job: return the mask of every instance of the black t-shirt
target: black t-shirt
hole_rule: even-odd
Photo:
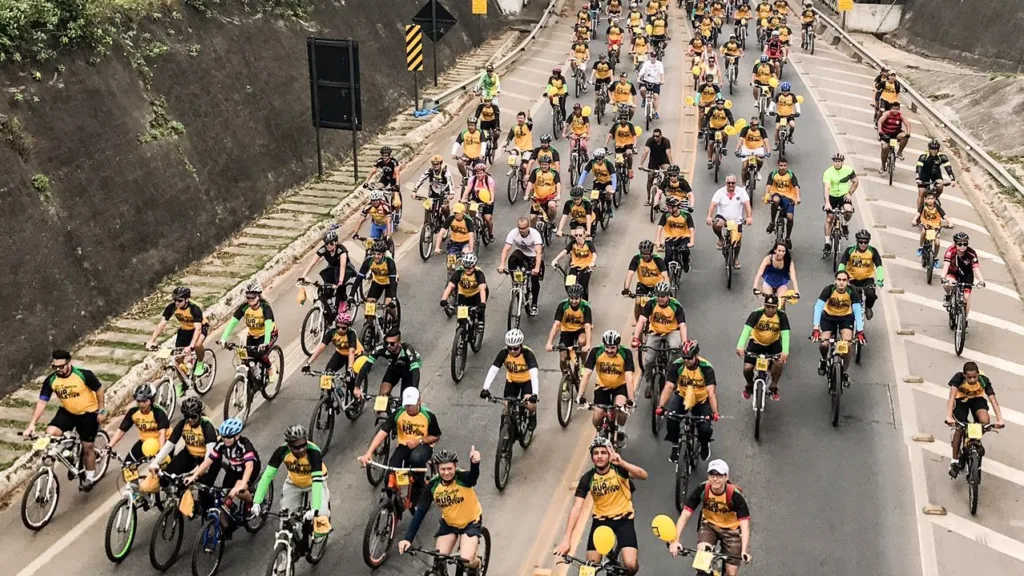
[[[647,139],[645,146],[650,150],[648,168],[655,169],[660,168],[662,165],[669,164],[668,152],[671,148],[670,140],[666,137],[662,136],[660,144],[653,136]]]
[[[339,242],[333,254],[327,250],[326,246],[321,246],[316,253],[319,257],[323,258],[328,265],[329,266],[336,269],[340,267],[340,259],[342,255],[348,256],[347,248]],[[351,261],[351,258],[347,258],[347,266],[354,267]]]
[[[387,184],[392,184],[396,183],[395,176],[395,172],[398,166],[397,160],[393,157],[390,157],[386,160],[380,157],[375,163],[374,167],[381,172],[381,182]]]
[[[239,436],[233,445],[229,446],[222,440],[217,443],[209,454],[210,459],[220,464],[222,468],[234,472],[239,473],[244,472],[245,462],[254,462],[254,467],[259,465],[260,460],[257,452],[248,438]]]

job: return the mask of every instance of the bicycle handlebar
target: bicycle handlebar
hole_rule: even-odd
[[[394,467],[370,460],[369,465],[388,471],[414,473],[426,473],[430,472],[430,468],[416,468]]]

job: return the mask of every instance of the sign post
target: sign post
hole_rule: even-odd
[[[361,131],[361,90],[359,80],[359,66],[358,43],[353,40],[338,40],[307,37],[307,52],[309,69],[312,118],[316,134],[318,174],[323,177],[323,168],[320,129],[327,128],[352,131],[354,179],[358,180],[357,139],[356,132]]]
[[[842,30],[846,30],[847,26],[847,17],[849,12],[853,10],[854,0],[838,0],[837,5],[837,10],[842,14],[841,23]]]
[[[437,43],[458,20],[437,0],[428,0],[413,18],[412,22],[423,26],[425,34],[432,40],[433,44],[432,50],[434,87],[438,85],[438,74]]]
[[[422,45],[423,37],[422,28],[418,25],[406,25],[406,53],[407,69],[412,73],[414,81],[414,110],[419,108],[418,87],[418,71],[423,71],[423,54]]]
[[[487,15],[487,0],[472,0],[472,14],[477,15]]]

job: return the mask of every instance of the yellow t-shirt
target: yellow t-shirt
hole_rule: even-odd
[[[653,19],[651,24],[652,28],[652,36],[662,36],[666,33],[667,21],[663,18],[658,17]]]
[[[692,237],[693,230],[692,223],[692,218],[688,212],[680,211],[679,216],[673,216],[670,211],[663,213],[660,224],[664,231],[664,238],[670,240]]]
[[[611,79],[613,72],[612,68],[608,62],[598,61],[594,66],[595,75],[597,79],[606,80]]]
[[[440,508],[443,521],[449,526],[458,529],[464,528],[470,524],[482,520],[482,507],[475,492],[474,488],[462,480],[463,471],[457,471],[456,476],[450,484],[445,484],[438,475],[427,484],[435,504]]]
[[[797,182],[795,174],[787,169],[787,173],[782,173],[778,170],[775,170],[769,174],[769,187],[770,193],[777,193],[794,201],[796,200],[796,190]]]
[[[891,103],[898,101],[899,97],[896,88],[896,83],[894,82],[886,81],[884,84],[881,95],[882,100]]]
[[[667,304],[663,306],[658,303],[656,298],[651,298],[640,314],[648,319],[648,329],[653,333],[659,335],[665,335],[679,329],[679,327],[685,320],[682,306],[679,301],[674,298],[669,298]]]
[[[823,311],[833,317],[843,317],[853,314],[853,304],[860,301],[858,297],[855,300],[853,288],[847,287],[845,292],[840,293],[833,285],[826,288],[822,293],[822,298],[826,303]]]
[[[629,102],[632,96],[633,86],[629,81],[619,81],[614,83],[613,94],[613,101],[616,103],[625,103]]]
[[[710,112],[710,116],[708,122],[709,127],[716,130],[724,129],[729,123],[728,115],[725,109],[712,108]]]
[[[576,487],[575,498],[585,498],[589,493],[593,502],[593,517],[597,520],[622,519],[630,519],[634,517],[634,509],[632,503],[634,489],[627,470],[620,466],[613,465],[603,474],[599,473],[597,469],[593,468],[582,476]]]
[[[453,214],[449,219],[447,227],[451,241],[458,243],[465,243],[469,242],[471,238],[470,234],[472,231],[472,222],[464,213],[461,219]]]
[[[792,116],[795,112],[796,97],[791,93],[788,94],[784,93],[780,93],[776,99],[776,112],[781,117],[785,117]]]
[[[626,374],[634,372],[634,363],[631,351],[620,345],[615,354],[609,354],[604,345],[590,351],[584,366],[596,373],[596,387],[603,389],[616,389],[626,384]]]
[[[769,63],[759,63],[755,69],[755,80],[766,85],[775,73],[772,67]]]
[[[558,181],[558,176],[556,172],[550,169],[546,172],[539,168],[535,168],[531,178],[534,186],[533,193],[534,197],[540,199],[545,199],[554,195],[556,190],[556,184]]]
[[[44,382],[39,398],[44,402],[49,400],[52,395],[56,395],[65,411],[75,415],[79,415],[97,411],[99,407],[96,391],[101,388],[102,384],[91,371],[81,369],[73,366],[71,373],[66,377],[60,377],[54,372]]]
[[[514,146],[521,151],[528,151],[533,149],[532,130],[526,123],[521,125],[517,125],[512,128]]]
[[[698,356],[698,364],[692,369],[688,367],[682,359],[675,360],[670,368],[669,377],[675,376],[676,392],[679,396],[685,398],[690,388],[696,403],[703,403],[710,397],[706,386],[715,385],[713,367],[704,359]],[[706,377],[705,372],[712,377]]]
[[[482,132],[478,130],[471,131],[467,129],[460,133],[458,140],[462,145],[464,155],[469,158],[474,159],[479,159],[482,155]]]
[[[626,123],[617,123],[613,125],[612,132],[614,135],[614,142],[616,147],[624,147],[635,143],[636,134],[634,125],[628,122]]]

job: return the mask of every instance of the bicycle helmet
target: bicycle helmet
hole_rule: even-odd
[[[669,196],[671,197],[666,198],[665,203],[667,207],[671,209],[676,208],[680,206],[680,202],[678,198]]]
[[[859,241],[863,240],[870,241],[871,237],[870,232],[865,229],[860,229],[855,235],[856,240]]]
[[[787,92],[791,90],[791,84],[788,82],[783,82],[780,86],[780,87],[783,92]]]
[[[574,199],[578,199],[582,198],[585,192],[584,188],[580,186],[574,186],[570,192],[570,197]]]
[[[339,325],[347,325],[351,326],[353,319],[352,315],[347,311],[343,310],[339,311],[336,317],[336,323]]]
[[[485,68],[487,72],[493,72],[494,68],[493,64],[492,63],[488,63]]]
[[[772,32],[772,36],[773,38],[777,38],[780,36],[780,32],[777,30],[776,30]],[[777,15],[777,12],[776,13]]]
[[[735,33],[731,33],[729,37],[730,40],[734,41],[738,38],[737,37]]]
[[[458,464],[458,454],[448,449],[442,449],[433,455],[432,460],[434,464],[439,466],[443,464]]]
[[[673,164],[668,167],[667,172],[667,176],[679,176],[681,172],[680,167],[677,165]]]
[[[563,72],[560,66],[557,66],[552,69],[552,75],[559,75]]]
[[[155,391],[151,385],[146,383],[137,386],[133,394],[134,400],[139,402],[146,401],[152,401],[155,395]]]
[[[191,295],[191,290],[187,287],[181,286],[175,288],[172,293],[172,297],[175,299],[189,299]]]
[[[599,54],[599,60],[603,61],[607,59],[607,55],[605,54]]]
[[[685,359],[692,359],[698,356],[700,350],[698,342],[695,340],[688,340],[683,343],[681,350],[681,356]]]
[[[223,438],[229,438],[238,436],[242,432],[244,425],[240,419],[234,418],[230,418],[221,423],[218,429],[218,434]]]
[[[671,286],[668,282],[664,281],[659,281],[655,287],[654,291],[657,297],[668,296],[671,294]]]
[[[388,248],[386,243],[382,240],[376,240],[372,246],[372,252],[378,254],[383,254],[387,252]]]
[[[464,253],[461,259],[462,266],[466,268],[470,268],[476,266],[477,262],[477,256],[473,253]]]
[[[337,242],[338,238],[337,232],[334,230],[329,230],[323,235],[323,240],[324,244],[328,244],[332,243]]]
[[[593,151],[593,156],[595,160],[601,160],[606,156],[607,152],[605,148],[598,148]]]
[[[481,162],[477,162],[474,166],[473,165],[474,171],[486,170],[486,168],[487,168],[485,164]]]
[[[246,294],[253,293],[262,294],[263,290],[263,287],[261,283],[258,279],[254,279],[248,283],[245,289]]]
[[[720,106],[724,106],[725,102],[725,98],[721,96],[717,96],[715,101],[716,105]]]
[[[433,156],[432,156],[430,160],[431,164],[435,165],[439,165],[443,163],[443,158],[441,155],[437,154]]]
[[[767,63],[769,60],[768,56],[763,54],[763,55],[760,56],[760,62],[765,63]]]
[[[370,192],[369,198],[371,202],[378,202],[384,200],[384,193],[379,190],[375,190]]]
[[[549,134],[545,134],[540,137],[540,142],[543,144],[550,144],[552,140],[552,136]]]
[[[955,243],[962,242],[969,242],[969,237],[967,233],[961,231],[954,234],[953,239]]]
[[[779,299],[777,295],[773,294],[766,294],[764,297],[764,306],[768,307],[769,306],[773,306],[777,307],[779,304]]]
[[[934,138],[932,139],[931,139],[928,145],[928,149],[931,150],[939,150],[941,145],[938,139]]]
[[[506,347],[514,347],[521,346],[524,341],[524,333],[519,329],[512,329],[507,331],[504,339]]]
[[[610,347],[619,346],[621,342],[621,334],[617,331],[613,329],[609,329],[602,336],[602,345]]]
[[[591,441],[589,450],[592,455],[595,448],[605,448],[609,450],[609,451],[613,449],[613,445],[611,441],[607,438],[603,436],[595,436],[595,438]]]
[[[652,241],[648,240],[644,240],[639,243],[639,250],[641,254],[652,254],[654,249],[654,245]]]
[[[710,74],[705,74],[704,78],[705,82],[710,82],[714,81],[715,77],[714,75],[709,73]]]
[[[845,156],[837,151],[830,159],[834,162],[841,162],[845,160]]]
[[[380,148],[380,155],[383,156],[389,156],[392,154],[392,150],[390,146],[385,145]]]
[[[284,435],[285,441],[289,443],[306,439],[308,435],[306,428],[301,425],[292,425],[287,428]]]
[[[203,402],[196,396],[189,396],[184,399],[181,404],[181,410],[183,417],[187,419],[198,418],[202,416],[205,409]]]
[[[567,287],[566,292],[570,299],[581,299],[583,294],[583,286],[578,284],[574,284]]]

